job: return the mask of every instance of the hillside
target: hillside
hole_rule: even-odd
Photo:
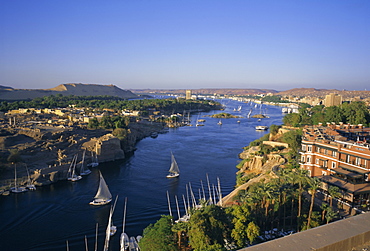
[[[285,96],[291,96],[302,97],[306,96],[315,97],[322,97],[322,98],[331,93],[335,93],[340,95],[344,98],[351,98],[358,97],[365,98],[370,97],[370,91],[358,91],[354,90],[350,91],[346,90],[326,89],[305,88],[295,88],[289,90],[278,92],[278,95]]]
[[[356,98],[354,97],[366,98],[370,97],[370,91],[354,91],[331,89],[302,88],[294,88],[289,90],[283,91],[278,91],[271,89],[240,89],[230,88],[208,89],[191,89],[193,94],[205,94],[236,95],[241,95],[239,96],[265,94],[271,93],[274,95],[286,96],[305,97],[319,97],[324,98],[326,94],[335,93],[342,95],[345,98]],[[139,94],[156,94],[160,95],[171,94],[180,94],[185,95],[185,89],[131,89],[132,92]]]
[[[33,99],[39,97],[61,94],[67,96],[65,95],[86,96],[95,96],[102,95],[115,96],[128,99],[131,98],[137,98],[138,96],[130,91],[121,89],[114,85],[83,84],[75,84],[72,83],[68,84],[62,84],[56,87],[49,89],[13,89],[9,87],[0,86],[0,100],[22,100]]]

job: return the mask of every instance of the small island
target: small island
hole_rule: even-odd
[[[210,115],[210,117],[215,118],[242,118],[242,116],[233,115],[228,113],[220,113],[218,114]]]
[[[257,114],[250,117],[254,118],[268,118],[268,116],[261,114]]]

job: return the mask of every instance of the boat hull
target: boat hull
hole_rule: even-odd
[[[266,130],[269,128],[266,126],[256,126],[255,129],[258,130]]]
[[[84,175],[82,176],[87,175],[91,174],[91,170],[87,169],[89,170],[85,170],[85,171],[80,173],[80,175]]]
[[[109,204],[112,200],[113,199],[108,199],[110,200],[94,200],[89,203],[91,205],[97,206]]]
[[[169,178],[174,178],[179,177],[179,174],[177,173],[175,174],[170,174],[165,177]]]
[[[74,176],[76,177],[68,178],[69,181],[77,181],[83,178],[80,176]]]
[[[28,191],[25,187],[15,187],[17,188],[14,187],[10,189],[11,192],[16,193],[22,193]]]

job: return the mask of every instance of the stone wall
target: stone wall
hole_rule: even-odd
[[[272,146],[273,147],[282,146],[286,148],[287,148],[290,146],[286,143],[273,141],[263,141],[263,144]]]

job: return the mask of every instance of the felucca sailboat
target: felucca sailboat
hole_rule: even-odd
[[[98,191],[97,192],[94,198],[95,199],[88,204],[92,205],[104,205],[110,203],[112,200],[112,196],[106,183],[100,171],[99,172],[100,178]]]
[[[170,178],[174,178],[179,176],[179,171],[180,173],[178,165],[172,152],[171,153],[171,166],[169,170],[169,174],[165,177]]]

